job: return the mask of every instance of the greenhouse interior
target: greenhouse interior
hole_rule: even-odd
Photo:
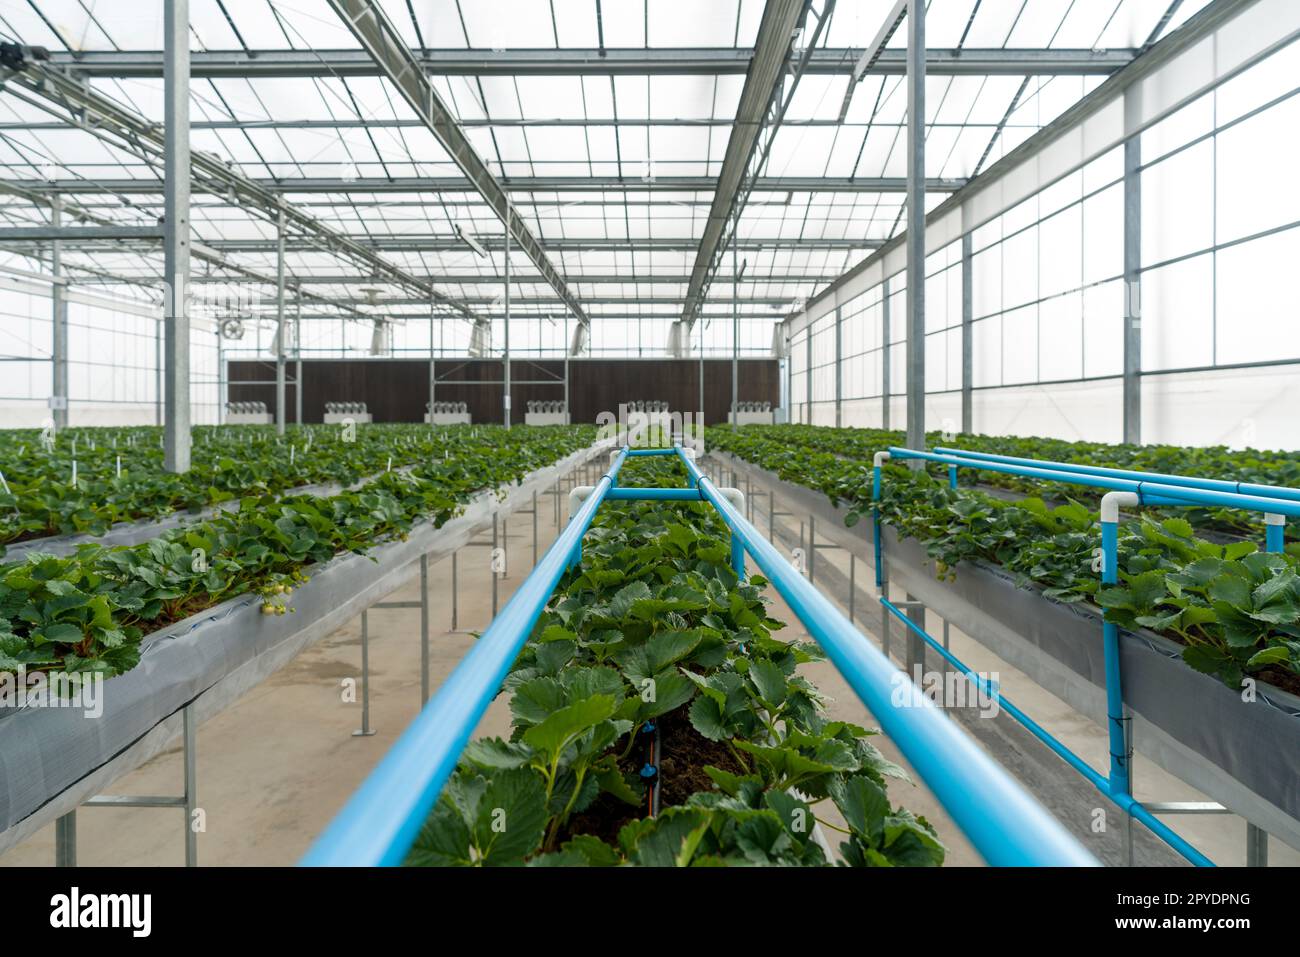
[[[1300,865],[1300,180],[1285,165],[1300,152],[1300,5],[1290,0],[40,0],[0,0],[0,865],[10,868],[381,867],[563,867],[987,867],[1251,869]],[[1192,918],[1251,921],[1239,894]]]

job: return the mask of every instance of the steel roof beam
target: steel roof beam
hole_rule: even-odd
[[[765,5],[756,41],[737,108],[735,123],[728,141],[711,206],[697,251],[682,316],[685,331],[689,333],[716,266],[728,220],[735,211],[745,175],[774,101],[780,94],[797,24],[806,18],[810,0],[771,0]]]
[[[557,176],[514,177],[500,182],[504,189],[515,193],[534,192],[714,192],[718,182],[715,177],[666,175],[647,180],[633,178]],[[251,180],[261,188],[272,193],[390,193],[477,192],[470,181],[461,177],[424,177],[364,178],[306,177],[276,180],[262,179]],[[775,192],[904,193],[907,179],[900,177],[804,177],[775,176],[756,178],[752,192]],[[145,195],[162,193],[162,181],[143,178],[29,180],[14,181],[15,186],[36,193]],[[934,178],[927,181],[927,192],[954,192],[967,182],[961,179]],[[195,183],[194,192],[225,195],[221,188]]]
[[[581,238],[564,238],[551,241],[549,246],[556,251],[696,251],[699,242],[688,238],[597,239]],[[354,238],[354,242],[372,251],[405,252],[469,252],[463,243],[453,236],[410,235]],[[881,240],[791,237],[787,238],[744,238],[739,243],[741,250],[782,249],[802,249],[872,250],[884,244]],[[204,239],[202,244],[225,253],[275,253],[277,240],[273,239]],[[124,241],[87,241],[81,244],[65,241],[64,252],[80,249],[108,251],[139,251],[139,247]],[[289,252],[318,252],[318,243],[289,238]],[[482,241],[482,245],[490,252],[501,250],[502,244],[499,238]],[[538,277],[529,281],[544,282],[544,278]]]
[[[634,274],[570,274],[570,280],[575,283],[590,284],[686,284],[689,280],[689,275],[669,274],[658,275]],[[298,273],[292,281],[300,286],[386,284],[389,280],[363,275],[315,275]],[[780,284],[829,282],[839,278],[839,273],[806,275],[781,273],[752,275],[747,276],[745,283],[773,283]],[[437,277],[442,284],[489,284],[499,286],[501,278],[491,275],[463,274],[442,274]],[[109,276],[79,280],[78,284],[148,283],[158,281],[153,273],[146,275]],[[231,283],[239,280],[228,277],[198,275],[191,277],[191,284],[204,284]],[[514,280],[521,284],[542,282],[540,276],[521,274]],[[274,285],[275,277],[268,277],[265,282]],[[730,275],[717,277],[729,281]]]
[[[73,78],[60,68],[40,61],[27,63],[21,72],[0,68],[7,90],[21,89],[24,100],[55,115],[67,117],[70,126],[84,129],[109,143],[141,157],[154,168],[160,167],[167,151],[163,125],[145,119],[115,101],[96,92],[81,78]],[[288,224],[319,249],[358,263],[368,270],[388,276],[471,319],[474,313],[466,306],[376,254],[374,250],[283,201],[279,195],[266,189],[217,157],[196,151],[191,153],[193,190],[228,195],[233,203],[257,210],[274,222],[282,208]],[[162,190],[161,179],[155,189]]]
[[[378,5],[370,0],[329,0],[330,5],[344,21],[373,60],[451,156],[453,160],[501,220],[510,235],[579,322],[586,322],[585,312],[558,269],[522,218],[513,212],[508,194],[473,147],[454,115],[441,100],[421,65]]]
[[[409,61],[422,74],[465,76],[580,75],[745,75],[756,51],[749,48],[568,49],[462,50],[410,50]],[[1106,75],[1130,63],[1137,51],[1130,49],[934,49],[926,50],[926,71],[934,75]],[[381,69],[364,50],[314,50],[191,51],[191,69],[193,78],[381,76]],[[94,78],[153,78],[162,76],[162,51],[103,51],[51,52],[51,62]],[[812,74],[853,76],[866,50],[859,48],[821,48],[813,51],[804,72]],[[902,75],[905,71],[905,50],[884,49],[867,70],[868,75]]]

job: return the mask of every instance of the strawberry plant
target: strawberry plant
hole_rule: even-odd
[[[940,865],[945,851],[931,825],[887,800],[887,778],[906,779],[871,743],[868,729],[824,719],[819,693],[796,669],[819,656],[815,648],[774,638],[782,623],[768,617],[762,577],[739,581],[730,566],[726,530],[709,505],[612,502],[600,510],[584,542],[582,564],[564,575],[506,681],[512,717],[511,736],[473,741],[410,851],[408,864],[443,866],[583,866],[822,865],[830,863],[812,835],[818,804],[833,802],[847,823],[840,848],[845,863],[856,865]],[[677,464],[645,458],[630,460],[621,473],[621,484],[682,485],[686,476]],[[639,753],[656,732],[661,736],[662,807],[652,814]]]
[[[508,484],[591,443],[594,428],[519,429],[527,440],[501,439],[506,430],[482,430],[477,439],[467,434],[456,456],[426,458],[407,472],[385,473],[360,488],[329,497],[263,495],[242,499],[240,507],[135,546],[107,548],[91,542],[65,558],[37,554],[22,562],[0,563],[0,672],[58,667],[68,670],[98,670],[111,677],[138,664],[140,640],[145,635],[236,596],[251,593],[262,595],[264,612],[283,615],[290,592],[308,579],[306,569],[344,552],[362,553],[378,543],[407,535],[416,522],[429,521],[438,527],[457,514],[474,496]],[[204,560],[193,560],[196,549]]]
[[[566,427],[503,429],[464,426],[366,425],[347,438],[339,426],[298,426],[280,438],[270,426],[197,427],[194,431],[193,464],[189,473],[175,474],[163,471],[159,428],[61,430],[48,446],[36,430],[0,432],[0,456],[5,483],[0,489],[0,545],[63,534],[103,535],[114,523],[163,518],[177,511],[195,511],[233,500],[283,494],[304,486],[331,483],[347,486],[398,467],[439,459],[469,462],[485,448],[518,449]]]
[[[970,486],[954,490],[930,472],[887,463],[880,505],[883,522],[924,544],[940,575],[954,575],[963,562],[984,562],[1001,566],[1054,601],[1092,603],[1121,628],[1147,628],[1183,644],[1183,661],[1237,689],[1248,674],[1300,692],[1300,592],[1296,586],[1300,543],[1289,542],[1284,554],[1263,554],[1254,542],[1220,534],[1214,540],[1199,536],[1193,520],[1214,523],[1204,510],[1148,510],[1120,524],[1118,585],[1102,589],[1094,558],[1101,537],[1097,513],[1072,496],[1079,488],[1058,484],[1059,505],[1033,496],[1010,501]],[[786,480],[822,491],[832,502],[848,504],[847,524],[853,525],[873,512],[871,467],[829,451],[835,430],[806,427],[749,427],[709,429],[707,442],[774,472]],[[1196,449],[1181,458],[1158,446],[1141,455],[1095,460],[1119,466],[1188,471]],[[847,446],[867,460],[871,441],[898,442],[897,434],[874,433],[857,444],[851,434]],[[1238,474],[1246,481],[1260,481],[1258,459],[1247,456]],[[1281,473],[1290,478],[1289,458],[1279,458]],[[1013,444],[1015,455],[1033,455],[1032,449]],[[972,447],[966,436],[950,444]],[[1218,461],[1209,451],[1202,466]]]

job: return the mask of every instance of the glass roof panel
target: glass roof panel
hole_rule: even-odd
[[[697,0],[650,0],[648,17],[649,29],[646,45],[653,47],[728,47],[736,44],[739,10],[734,3],[702,3]],[[742,45],[751,45],[753,40],[752,36],[742,41]]]
[[[686,68],[645,74],[505,75],[488,69],[429,78],[484,163],[506,183],[519,213],[584,298],[620,301],[589,305],[590,313],[628,324],[624,332],[663,348],[666,324],[680,312],[747,77]],[[497,294],[501,224],[477,191],[389,181],[427,177],[459,179],[463,174],[386,78],[315,68],[316,75],[195,78],[191,84],[193,148],[228,161],[331,229],[373,246],[380,258],[475,301]],[[591,0],[375,0],[411,48],[473,49],[480,66],[511,50],[610,48],[625,51],[753,47],[763,12],[763,1],[603,0],[600,26]],[[741,217],[744,310],[780,318],[796,297],[810,295],[902,229],[903,193],[855,188],[820,191],[780,184],[749,195]],[[847,83],[844,72],[783,79],[783,90],[794,91],[761,175],[770,178],[904,178],[906,93],[902,76],[872,74],[855,86],[844,125],[838,123]],[[1102,76],[931,76],[927,77],[927,175],[962,180],[989,166],[1102,83]],[[1170,5],[1166,0],[929,0],[926,37],[931,48],[1077,49],[1138,47],[1148,42]],[[71,198],[110,221],[149,223],[162,213],[162,192],[115,194],[106,181],[136,178],[155,185],[162,173],[155,153],[143,156],[107,135],[55,126],[59,106],[0,93],[0,158],[11,181],[89,179],[105,189]],[[196,51],[361,50],[347,25],[318,0],[224,0],[191,0],[191,44]],[[162,39],[162,4],[34,0],[0,8],[0,35],[65,51],[158,50]],[[229,263],[275,274],[273,213],[232,205],[227,198],[196,189],[193,220],[198,241],[219,243]],[[375,280],[365,262],[294,240],[286,262],[291,273],[341,281],[316,283],[321,294],[349,300],[366,284],[380,285],[390,299],[410,298],[411,290]],[[877,34],[889,3],[838,3],[819,42],[850,60]],[[85,269],[117,269],[148,279],[162,267],[156,245],[140,243],[108,250],[100,245],[66,249],[67,261]],[[163,118],[163,87],[159,77],[93,78],[91,89],[155,124]],[[554,293],[524,256],[515,255],[515,275],[520,311],[553,309]],[[49,213],[23,199],[0,199],[0,217],[12,223],[44,223]],[[709,308],[729,308],[731,259],[724,255]],[[456,225],[483,239],[492,252],[481,258],[454,237]],[[1184,0],[1163,29],[1164,36],[1208,1]],[[889,42],[894,51],[906,45],[905,22]],[[293,181],[304,176],[322,181],[295,191]],[[950,194],[928,194],[931,209]]]

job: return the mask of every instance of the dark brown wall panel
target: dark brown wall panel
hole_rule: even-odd
[[[362,401],[378,422],[422,422],[429,391],[427,361],[411,359],[347,359],[303,361],[303,420],[321,423],[326,401]],[[620,403],[642,400],[665,400],[673,411],[696,411],[699,401],[699,360],[684,359],[583,359],[570,360],[570,405],[573,422],[594,423],[601,412],[617,412]],[[437,360],[437,400],[467,402],[475,423],[497,423],[503,420],[501,385],[503,362],[485,359]],[[522,422],[528,400],[562,400],[564,360],[530,360],[512,359],[512,409],[514,422]],[[230,401],[264,401],[270,411],[275,412],[274,362],[242,360],[228,363]],[[779,400],[779,363],[773,359],[742,359],[739,364],[739,400],[768,401],[775,407]],[[731,398],[731,360],[705,359],[705,419],[708,424],[725,421]],[[295,385],[285,389],[291,422],[295,400]],[[288,364],[288,379],[293,379],[294,363]]]

